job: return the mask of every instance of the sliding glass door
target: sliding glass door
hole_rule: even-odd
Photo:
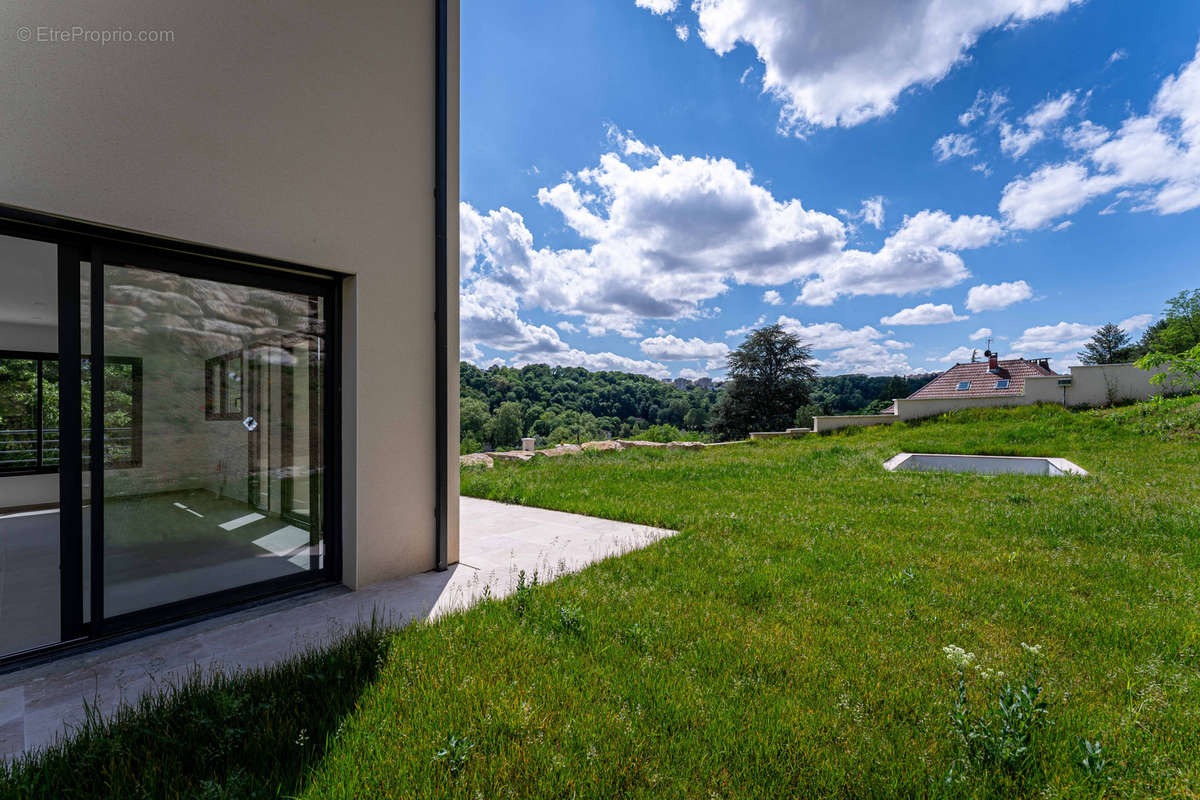
[[[322,276],[281,271],[78,236],[61,238],[36,230],[39,239],[0,235],[0,437],[0,660],[69,642],[102,636],[337,578],[336,532],[330,529],[335,503],[330,432],[334,417],[336,282]]]
[[[140,408],[140,423],[134,434],[141,457],[131,462],[127,444],[106,438],[104,466],[93,465],[93,485],[102,486],[103,610],[108,619],[253,585],[312,577],[321,570],[324,533],[321,515],[295,514],[295,485],[320,496],[325,476],[319,460],[309,459],[314,444],[320,453],[327,304],[322,294],[209,279],[167,269],[168,264],[100,251],[105,372],[100,403],[93,399],[93,414],[102,408],[106,424],[124,424],[131,401]],[[295,408],[306,410],[301,426],[295,425]]]

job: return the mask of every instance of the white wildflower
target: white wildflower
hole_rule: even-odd
[[[1030,645],[1024,642],[1021,642],[1021,647],[1028,653],[1036,657],[1040,656],[1042,647],[1041,645]]]
[[[962,648],[952,644],[942,648],[945,655],[957,668],[967,668],[976,658],[975,653],[966,651]]]

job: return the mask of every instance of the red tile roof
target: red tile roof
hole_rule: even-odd
[[[1019,396],[1023,394],[1025,378],[1035,376],[1054,376],[1055,372],[1035,361],[1024,359],[999,360],[997,373],[990,373],[988,362],[962,363],[956,365],[915,392],[907,399],[930,399]],[[996,389],[997,380],[1009,379],[1008,389]],[[960,392],[956,386],[963,381],[970,382],[970,388]]]

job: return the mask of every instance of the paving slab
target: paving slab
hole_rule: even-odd
[[[307,649],[329,643],[357,624],[369,622],[373,616],[396,626],[467,607],[488,591],[495,597],[512,593],[520,571],[537,572],[542,582],[582,568],[595,561],[645,547],[675,532],[667,530],[560,512],[460,498],[460,562],[444,572],[428,572],[374,585],[353,593],[342,587],[330,587],[67,657],[0,676],[0,755],[10,757],[52,743],[83,721],[85,701],[109,715],[123,703],[134,702],[145,693],[171,687],[196,669],[233,671],[270,665]]]

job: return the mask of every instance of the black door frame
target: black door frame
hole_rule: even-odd
[[[103,264],[124,263],[196,278],[322,297],[326,308],[321,389],[323,396],[321,425],[328,440],[322,450],[320,499],[312,513],[319,513],[324,539],[324,563],[321,569],[182,600],[105,619],[103,612],[103,503],[93,502],[88,509],[91,524],[89,620],[84,622],[83,495],[83,432],[80,418],[72,426],[60,410],[60,642],[43,648],[0,655],[0,672],[58,656],[63,652],[114,638],[124,638],[147,629],[167,627],[258,601],[341,582],[342,571],[341,500],[341,421],[342,286],[344,275],[332,271],[200,245],[188,244],[53,216],[0,204],[0,234],[56,244],[58,251],[58,336],[60,409],[82,408],[82,341],[80,281],[83,269],[90,269],[90,363],[104,364],[103,315]],[[103,369],[91,369],[91,442],[103,443]],[[90,496],[103,498],[104,458],[92,458]]]

